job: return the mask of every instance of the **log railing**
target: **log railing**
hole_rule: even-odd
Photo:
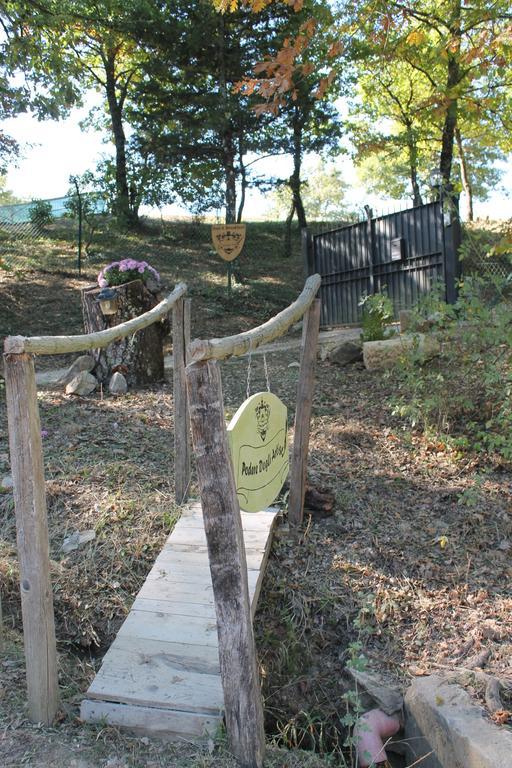
[[[49,336],[35,337],[9,336],[4,341],[4,354],[17,354],[25,352],[33,354],[49,355],[73,353],[95,349],[104,348],[114,341],[124,338],[166,317],[178,300],[183,297],[187,290],[186,284],[180,283],[175,287],[174,291],[152,309],[141,315],[111,328],[89,334],[65,336]]]
[[[167,297],[151,310],[124,323],[96,333],[72,336],[34,337],[10,336],[4,342],[4,365],[11,465],[13,479],[17,534],[29,715],[32,721],[50,724],[56,715],[58,704],[57,659],[52,592],[49,562],[48,531],[43,454],[33,354],[62,354],[106,347],[113,341],[133,334],[173,313],[174,379],[174,397],[179,406],[179,418],[175,415],[175,456],[179,457],[176,470],[176,496],[179,504],[185,499],[189,481],[189,440],[187,402],[185,386],[185,356],[189,331],[186,320],[189,315],[184,297],[188,287],[181,282]]]
[[[265,743],[261,695],[251,616],[246,561],[241,518],[227,438],[219,360],[243,354],[284,334],[293,323],[304,317],[302,344],[291,473],[291,493],[288,513],[291,525],[297,526],[302,523],[310,420],[321,302],[315,298],[321,282],[319,274],[309,277],[302,292],[294,303],[267,322],[247,332],[220,339],[196,340],[190,344],[186,373],[192,437],[206,533],[217,620],[220,668],[223,688],[227,733],[231,751],[242,768],[262,768]]]

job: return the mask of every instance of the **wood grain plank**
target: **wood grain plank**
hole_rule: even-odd
[[[132,706],[107,702],[84,700],[81,706],[81,718],[86,722],[100,722],[104,721],[109,724],[124,728],[137,735],[150,735],[158,738],[170,740],[205,739],[215,736],[222,722],[221,716],[197,714],[153,707]]]
[[[152,613],[145,611],[132,610],[119,631],[118,636],[158,640],[165,642],[175,642],[200,646],[207,645],[217,647],[217,634],[216,621],[207,619],[203,617],[188,617],[186,622],[177,620],[177,618],[163,613]]]
[[[186,711],[195,712],[219,713],[223,706],[223,698],[222,687],[218,668],[211,674],[195,670],[193,666],[194,660],[190,659],[191,668],[185,665],[183,659],[166,653],[161,645],[158,653],[136,652],[119,648],[105,660],[101,674],[96,677],[88,691],[87,697],[147,706],[159,706]],[[200,668],[204,665],[204,660],[198,657],[197,661]]]

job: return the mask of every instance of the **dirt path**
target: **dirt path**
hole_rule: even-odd
[[[392,412],[396,383],[392,376],[319,362],[310,453],[310,479],[334,490],[338,502],[335,516],[327,519],[310,518],[299,540],[283,533],[274,544],[255,625],[260,656],[269,736],[276,733],[283,745],[333,749],[346,711],[344,667],[350,655],[363,655],[368,665],[390,672],[405,685],[409,677],[459,665],[486,647],[490,652],[486,669],[512,679],[512,606],[510,550],[512,539],[512,476],[507,468],[454,452],[447,445],[415,433]],[[8,766],[65,766],[107,768],[228,765],[224,757],[160,751],[163,747],[117,736],[111,729],[89,729],[76,721],[79,701],[98,663],[97,649],[108,645],[174,520],[172,466],[172,391],[167,387],[132,394],[120,400],[73,400],[50,392],[40,395],[45,440],[53,566],[65,707],[64,718],[55,730],[36,729],[24,719],[23,671],[20,642],[12,500],[7,493],[0,497],[0,569],[7,626],[14,628],[2,657],[2,691],[0,695],[0,764]],[[297,351],[280,351],[267,357],[271,389],[289,404],[293,403],[297,382]],[[222,364],[227,413],[235,411],[247,391],[248,360]],[[95,543],[66,557],[59,551],[65,531],[96,529]],[[251,360],[251,392],[266,388],[263,360]],[[5,441],[2,437],[0,474],[8,468]],[[279,756],[275,765],[292,765]]]

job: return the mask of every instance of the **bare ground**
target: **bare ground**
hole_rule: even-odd
[[[338,503],[334,518],[307,517],[305,529],[298,538],[283,533],[275,540],[255,623],[262,674],[268,732],[282,745],[331,751],[341,735],[347,685],[343,670],[350,655],[363,654],[369,666],[390,672],[404,687],[411,676],[463,666],[484,649],[489,652],[485,670],[512,681],[512,606],[510,550],[512,539],[512,477],[509,468],[450,450],[448,445],[411,432],[391,411],[396,384],[391,374],[371,373],[358,367],[342,368],[319,362],[310,448],[310,476],[317,485],[333,488]],[[48,486],[52,571],[64,693],[63,719],[54,730],[31,727],[25,719],[12,496],[1,496],[0,568],[6,626],[11,631],[2,663],[3,696],[0,701],[0,755],[7,766],[75,765],[79,768],[175,765],[226,765],[226,754],[205,755],[187,746],[185,753],[119,736],[111,729],[93,729],[76,721],[81,696],[178,514],[173,502],[172,391],[166,385],[116,399],[72,399],[56,393],[41,393],[40,403]],[[268,355],[271,389],[292,406],[297,380],[296,351]],[[223,364],[226,409],[230,415],[246,395],[248,360]],[[66,557],[59,549],[67,532],[94,528],[96,540]],[[262,357],[252,359],[250,375],[252,392],[266,387]],[[6,442],[0,448],[1,474],[9,469]],[[277,752],[276,765],[289,765],[289,758]],[[5,437],[5,415],[2,408],[2,433]]]

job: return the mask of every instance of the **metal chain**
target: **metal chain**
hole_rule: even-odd
[[[263,357],[264,371],[266,383],[267,391],[270,392],[270,388],[269,375],[267,364],[266,354],[264,352]]]
[[[252,358],[252,344],[250,341],[249,350],[249,355],[247,371],[246,397],[248,400],[250,396],[251,378]]]

